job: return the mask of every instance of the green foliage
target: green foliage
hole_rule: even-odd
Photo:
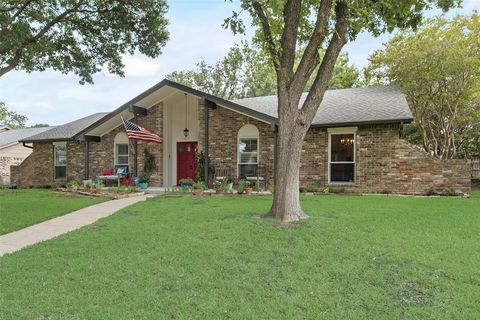
[[[166,76],[168,79],[226,99],[236,99],[240,98],[270,95],[275,95],[277,90],[277,82],[275,70],[270,61],[267,53],[261,49],[243,42],[242,46],[236,45],[230,49],[226,56],[211,66],[204,61],[197,63],[196,68],[192,70],[184,71],[176,71]],[[336,64],[330,85],[330,89],[347,88],[360,85],[359,73],[358,69],[353,65],[349,63],[348,53],[340,56]],[[301,61],[299,59],[304,49],[302,48],[297,56],[296,65]],[[307,85],[307,91],[313,81],[313,77]]]
[[[206,183],[203,181],[197,181],[193,183],[192,186],[193,189],[198,189],[205,190],[207,187]]]
[[[39,123],[37,123],[29,127],[32,128],[36,128],[49,127],[49,124]]]
[[[425,195],[430,196],[434,196],[438,195],[438,194],[435,188],[434,187],[430,187],[426,192]]]
[[[207,181],[206,180],[205,178],[205,174],[204,165],[205,155],[203,151],[198,151],[196,154],[196,180],[199,181],[206,181],[207,183],[212,180],[213,177],[215,172],[215,168],[212,162],[210,157],[209,156],[208,163],[209,163],[208,174],[209,175]]]
[[[122,54],[133,54],[136,50],[149,57],[157,57],[168,39],[166,14],[167,6],[164,0],[138,1],[121,1],[117,0],[99,1],[92,0],[76,1],[42,0],[38,1],[20,0],[3,0],[1,4],[0,17],[0,77],[13,69],[20,69],[28,72],[44,70],[48,67],[63,73],[73,72],[79,76],[81,83],[92,82],[92,75],[100,70],[100,66],[106,66],[111,73],[123,75]]]
[[[452,188],[446,188],[442,190],[442,194],[440,195],[445,196],[456,196],[458,195],[456,191]]]
[[[382,194],[392,194],[392,190],[389,188],[387,187],[381,190],[383,191],[379,192]]]
[[[440,16],[430,20],[416,32],[406,31],[395,36],[386,45],[384,49],[376,52],[370,57],[370,64],[366,71],[366,75],[372,83],[399,83],[407,97],[414,116],[414,124],[405,127],[404,136],[411,142],[421,146],[428,152],[442,159],[461,157],[467,157],[480,152],[480,83],[480,23],[478,14],[474,13],[470,17],[458,16],[450,20]]]
[[[7,126],[11,128],[21,128],[25,127],[25,124],[27,120],[27,117],[19,114],[13,111],[9,110],[4,102],[0,102],[0,126]]]
[[[237,193],[239,194],[243,194],[245,190],[245,189],[248,185],[247,186],[247,181],[242,179],[240,180],[239,180],[237,189]]]
[[[157,166],[155,157],[146,147],[144,150],[144,174],[148,176],[150,176],[153,170],[154,171],[155,170]]]

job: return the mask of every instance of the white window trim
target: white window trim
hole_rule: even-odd
[[[115,135],[114,140],[114,160],[113,162],[115,167],[118,166],[126,166],[128,167],[130,163],[130,147],[128,137],[125,132],[120,132]],[[127,158],[128,156],[127,164],[119,164],[118,161],[118,156],[117,145],[127,145]]]
[[[245,134],[243,135],[237,134],[237,178],[241,177],[240,176],[240,165],[257,165],[257,169],[258,168],[260,160],[260,133],[257,127],[253,125],[250,125],[256,128],[257,132],[256,134]],[[256,163],[244,163],[240,161],[240,140],[243,139],[257,139],[257,159]],[[239,131],[240,133],[240,131],[244,126],[241,127]]]
[[[55,147],[58,146],[64,146],[65,148],[65,157],[67,162],[67,146],[66,142],[54,142],[53,145],[53,164],[54,170],[53,175],[54,180],[58,180],[56,181],[62,180],[66,180],[66,174],[65,172],[65,177],[61,178],[56,178],[55,173],[55,168],[58,167],[67,167],[67,166],[66,162],[64,165],[57,165],[56,163],[57,157]]]
[[[130,162],[130,155],[129,157],[130,151],[130,147],[128,143],[124,143],[123,142],[119,143],[115,143],[114,146],[114,166],[129,166]],[[119,164],[118,161],[118,150],[117,146],[120,145],[127,145],[127,164]]]
[[[328,136],[328,184],[348,185],[352,185],[357,182],[356,175],[356,158],[357,136],[357,127],[345,127],[341,128],[327,128]],[[347,163],[349,164],[354,163],[354,181],[352,182],[331,181],[331,136],[340,134],[353,134],[354,141],[353,156],[353,162],[345,161],[336,161],[332,163],[338,164]]]

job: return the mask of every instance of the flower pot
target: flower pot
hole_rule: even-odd
[[[244,190],[246,194],[251,194],[252,192],[252,188],[250,187],[246,187]]]
[[[202,196],[203,194],[203,190],[201,189],[193,189],[193,194],[198,196]]]
[[[144,190],[148,188],[148,183],[147,182],[144,182],[140,183],[140,187],[143,191]]]

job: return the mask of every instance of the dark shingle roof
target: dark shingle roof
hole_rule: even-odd
[[[75,135],[83,130],[103,117],[109,113],[106,112],[102,112],[100,113],[96,113],[88,116],[65,124],[60,126],[55,127],[50,130],[31,136],[22,140],[22,142],[52,141],[63,141],[72,139]]]
[[[54,127],[41,127],[37,128],[32,128],[12,129],[0,132],[0,148],[14,143],[17,143],[23,139],[27,138],[31,136],[39,134],[48,130],[52,129]]]
[[[399,86],[384,86],[380,87],[354,88],[330,90],[326,91],[324,98],[316,115],[312,123],[315,126],[328,126],[369,123],[408,122],[412,120],[412,115],[404,95]],[[233,100],[232,102],[268,115],[277,118],[277,96],[265,96],[263,97],[248,98]],[[307,93],[303,93],[300,104],[306,99]]]

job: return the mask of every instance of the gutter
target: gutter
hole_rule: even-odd
[[[28,148],[33,149],[33,146],[26,145],[26,142],[22,142],[23,147],[24,147]]]

